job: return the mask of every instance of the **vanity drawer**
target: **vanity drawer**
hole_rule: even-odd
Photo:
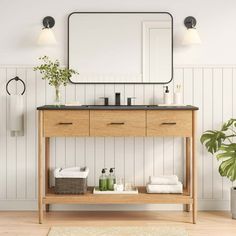
[[[188,111],[184,110],[182,111],[166,110],[160,111],[147,111],[147,136],[180,136],[191,137],[192,135],[192,111]]]
[[[146,115],[145,111],[128,111],[108,110],[104,110],[100,111],[90,111],[90,135],[93,136],[145,136],[146,132],[146,125],[145,119]]]
[[[52,111],[44,111],[43,115],[44,123],[44,135],[45,137],[58,136],[89,136],[89,111],[75,111],[67,110],[61,111],[63,110],[57,111],[58,110]]]

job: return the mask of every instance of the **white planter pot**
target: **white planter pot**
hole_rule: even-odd
[[[236,219],[236,187],[232,187],[231,190],[231,208],[232,218],[235,219]]]

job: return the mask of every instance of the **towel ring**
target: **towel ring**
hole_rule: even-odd
[[[26,88],[24,81],[17,76],[13,78],[8,81],[6,85],[6,90],[9,95],[11,95],[8,89],[8,86],[11,81],[13,81],[13,80],[22,82],[24,89],[23,87],[23,92],[21,94],[22,96],[25,92]]]

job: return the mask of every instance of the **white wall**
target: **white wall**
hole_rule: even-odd
[[[117,1],[106,0],[94,1],[69,0],[64,2],[53,0],[34,1],[26,0],[18,1],[0,0],[0,20],[2,33],[0,39],[0,64],[11,65],[0,69],[0,174],[0,209],[32,209],[36,207],[36,177],[37,172],[36,155],[36,106],[52,103],[53,95],[53,90],[47,86],[31,68],[24,68],[26,64],[35,64],[39,56],[46,54],[59,58],[66,65],[66,31],[67,15],[73,11],[169,11],[174,15],[175,37],[175,64],[182,65],[175,68],[175,81],[170,84],[171,88],[178,82],[182,82],[184,89],[184,101],[188,104],[194,104],[200,106],[198,135],[204,130],[218,127],[223,121],[235,115],[236,111],[234,89],[236,85],[235,80],[236,70],[234,66],[225,66],[231,64],[235,64],[233,55],[235,47],[236,31],[232,30],[236,17],[234,11],[236,4],[233,0],[227,0],[227,5],[224,0],[194,1],[190,0],[178,1],[135,0]],[[85,138],[58,138],[52,141],[52,167],[59,166],[67,166],[75,164],[88,164],[92,171],[89,180],[90,184],[96,183],[100,168],[104,165],[111,165],[115,164],[121,175],[128,176],[138,183],[145,183],[149,173],[176,173],[182,176],[183,162],[183,146],[180,139],[166,138]],[[217,170],[219,164],[207,154],[198,142],[199,166],[199,199],[202,209],[227,209],[229,201],[229,188],[232,184],[227,180],[220,177]],[[93,104],[97,102],[97,98],[102,95],[113,97],[115,91],[121,91],[124,100],[127,96],[136,96],[138,104],[151,104],[161,100],[162,86],[122,85],[86,85],[69,85],[65,92],[65,100],[69,101],[76,98],[85,104]],[[17,138],[10,137],[9,132],[6,128],[8,119],[7,108],[7,98],[5,90],[6,81],[17,74],[27,83],[27,92],[25,96],[26,114],[26,136]],[[198,27],[203,43],[200,47],[189,48],[181,47],[179,40],[184,30],[182,22],[187,15],[194,15],[198,21]],[[55,32],[59,43],[56,47],[47,49],[36,46],[36,39],[41,27],[41,19],[47,15],[52,15],[56,21]],[[206,65],[217,63],[216,67]],[[191,64],[192,66],[183,66],[183,64]],[[22,66],[16,68],[13,64]]]
[[[65,1],[51,0],[31,1],[33,0],[10,0],[0,0],[1,37],[0,38],[0,64],[35,64],[37,58],[45,53],[45,49],[36,46],[36,38],[42,26],[41,22],[44,16],[49,15],[53,16],[56,20],[56,24],[54,29],[59,43],[57,47],[46,51],[60,59],[66,65],[67,18],[68,14],[74,11],[167,11],[173,14],[174,20],[175,50],[175,64],[235,64],[234,57],[235,52],[236,32],[233,25],[236,21],[235,8],[236,10],[236,2],[233,0],[206,0],[158,0],[98,0],[69,0]],[[183,22],[184,18],[189,15],[195,16],[198,22],[197,27],[204,43],[199,47],[192,49],[185,48],[180,45],[180,39],[184,30]]]

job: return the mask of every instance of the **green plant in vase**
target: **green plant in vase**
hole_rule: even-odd
[[[38,71],[41,73],[43,81],[44,80],[48,80],[48,84],[55,87],[55,105],[60,107],[61,103],[61,95],[60,90],[61,86],[65,86],[68,84],[70,77],[74,74],[79,74],[75,70],[62,67],[60,67],[60,64],[58,60],[52,61],[48,56],[44,56],[39,58],[40,61],[42,61],[42,64],[38,66],[34,67],[34,71]]]
[[[208,130],[203,133],[201,137],[201,143],[204,144],[208,152],[212,154],[216,154],[216,158],[222,162],[219,166],[219,172],[221,176],[226,177],[232,182],[236,180],[236,144],[233,139],[236,135],[236,130],[235,132],[236,124],[236,119],[231,119],[226,122],[223,125],[220,130]],[[236,187],[231,187],[231,210],[233,219],[236,219]]]

